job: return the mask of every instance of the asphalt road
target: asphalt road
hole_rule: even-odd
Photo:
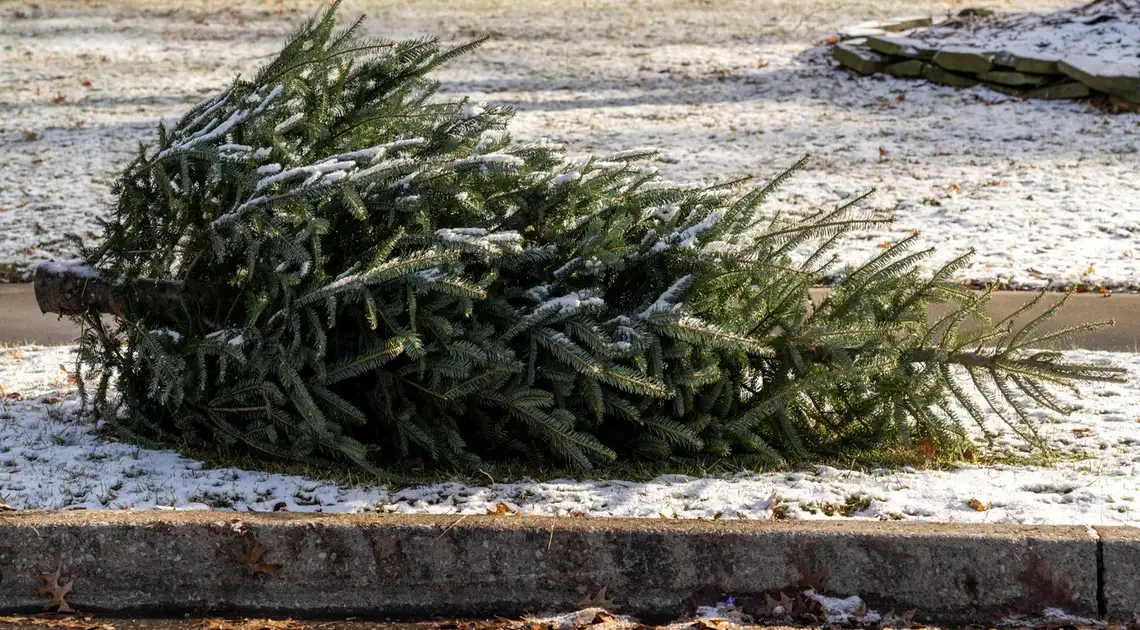
[[[1094,350],[1130,352],[1140,351],[1140,294],[1119,294],[1106,296],[1090,294],[1074,295],[1068,305],[1040,330],[1045,332],[1090,321],[1115,320],[1114,327],[1089,333],[1063,348],[1079,347]],[[36,303],[32,286],[28,284],[0,284],[0,345],[61,345],[73,342],[78,337],[78,329],[67,319],[61,320],[54,315],[41,313]],[[1029,292],[1001,292],[994,295],[990,304],[990,317],[999,318],[1007,316],[1033,297]],[[1029,317],[1038,314],[1059,297],[1048,296],[1036,309],[1029,312]],[[935,319],[948,311],[945,307],[934,306],[928,311]],[[826,294],[826,290],[813,290],[813,299],[820,300]]]

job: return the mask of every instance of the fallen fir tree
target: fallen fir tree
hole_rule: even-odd
[[[339,458],[370,469],[399,466],[412,456],[446,467],[468,468],[498,461],[552,461],[579,469],[606,462],[676,462],[684,458],[727,458],[746,466],[866,450],[924,439],[951,446],[964,438],[964,423],[995,413],[1026,438],[1035,440],[1029,405],[1064,411],[1046,387],[1122,378],[1120,369],[1066,363],[1059,353],[1032,350],[1090,327],[1039,335],[1034,330],[1055,308],[1014,332],[1005,321],[963,333],[962,321],[984,315],[984,298],[950,280],[967,261],[959,257],[926,278],[917,267],[932,251],[913,251],[915,236],[894,244],[861,266],[838,270],[832,251],[845,233],[887,220],[858,210],[859,198],[841,207],[800,216],[761,213],[761,203],[801,162],[763,188],[749,188],[746,178],[691,186],[664,181],[651,164],[654,152],[638,150],[571,161],[549,142],[515,142],[504,132],[512,113],[505,108],[439,99],[428,72],[479,44],[443,49],[433,40],[390,42],[360,38],[360,23],[337,32],[333,7],[298,30],[274,62],[189,111],[171,128],[159,127],[156,148],[141,148],[114,188],[118,200],[99,248],[81,248],[85,264],[43,265],[36,274],[37,295],[44,310],[72,316],[83,325],[78,366],[86,407],[122,437],[139,443],[313,461]],[[807,289],[829,274],[839,279],[829,298],[813,307]],[[956,303],[955,313],[932,323],[923,310],[932,302]]]

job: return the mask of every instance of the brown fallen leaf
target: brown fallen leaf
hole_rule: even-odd
[[[266,563],[260,562],[261,558],[269,549],[265,547],[258,541],[254,541],[253,545],[249,551],[243,552],[232,552],[234,559],[239,563],[245,566],[248,574],[253,575],[260,573],[266,574],[270,577],[276,577],[277,571],[281,568],[281,564]]]
[[[519,511],[512,511],[505,503],[497,503],[495,508],[487,510],[487,514],[494,516],[518,515]]]
[[[1081,438],[1089,436],[1092,434],[1091,428],[1083,427],[1072,429],[1072,432],[1075,437]]]
[[[70,630],[116,630],[113,625],[105,623],[97,623],[90,617],[85,617],[81,619],[72,619],[56,617],[12,616],[0,616],[0,624],[16,626],[18,628],[27,628],[31,626],[45,626],[49,628],[62,628]]]
[[[41,594],[50,595],[50,600],[43,606],[43,610],[47,611],[54,608],[56,612],[65,613],[70,613],[74,612],[66,600],[67,596],[71,593],[73,587],[74,579],[68,580],[66,584],[61,585],[59,582],[61,574],[61,569],[57,569],[54,573],[45,572],[41,573],[40,577],[46,584],[40,591]]]
[[[304,626],[290,619],[279,620],[271,619],[246,619],[238,620],[216,619],[204,619],[199,626],[200,630],[290,630],[299,629]]]
[[[825,567],[821,567],[817,570],[812,570],[807,560],[801,556],[798,560],[799,568],[801,575],[800,585],[804,587],[819,591],[823,590],[828,579],[828,571]]]
[[[972,498],[967,501],[967,505],[974,510],[980,512],[988,511],[990,509],[990,505],[984,503],[976,498]]]
[[[614,600],[606,597],[607,586],[602,586],[594,596],[585,598],[579,602],[579,606],[584,609],[593,608],[601,608],[607,610],[616,610],[620,607]]]
[[[765,616],[789,615],[793,608],[794,600],[781,591],[778,598],[774,598],[770,595],[765,594],[766,600],[764,611]]]

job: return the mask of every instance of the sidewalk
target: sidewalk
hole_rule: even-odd
[[[1075,346],[1083,349],[1124,352],[1140,352],[1140,294],[1118,294],[1107,297],[1090,294],[1081,294],[1073,297],[1067,307],[1040,330],[1045,332],[1086,322],[1113,319],[1116,323],[1114,327],[1090,333],[1074,340]],[[74,342],[79,332],[67,319],[59,320],[55,315],[42,315],[36,303],[32,284],[0,284],[0,345],[64,345]],[[1030,292],[999,292],[994,295],[990,304],[991,317],[998,319],[1011,313],[1034,296]],[[1057,298],[1050,297],[1031,314],[1039,313]],[[933,307],[929,312],[935,318],[946,312],[945,308]],[[813,290],[813,298],[818,301],[826,294],[826,290]]]

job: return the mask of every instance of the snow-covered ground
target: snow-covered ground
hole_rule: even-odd
[[[231,469],[210,469],[171,452],[149,450],[100,438],[94,427],[76,418],[78,402],[67,371],[75,363],[71,348],[16,348],[0,351],[0,497],[17,509],[150,509],[154,508],[427,513],[460,514],[508,513],[665,518],[897,519],[948,522],[1001,522],[1071,524],[1140,524],[1140,395],[1140,355],[1079,351],[1068,353],[1068,359],[1110,363],[1130,369],[1131,383],[1086,386],[1079,397],[1066,392],[1061,399],[1081,409],[1064,419],[1040,410],[1041,428],[1069,458],[1051,468],[961,465],[952,471],[912,469],[859,472],[823,467],[814,470],[700,478],[667,475],[649,482],[564,480],[467,485],[457,482],[394,490],[381,487],[350,487],[299,477]],[[1021,445],[1007,435],[978,446],[978,452],[1017,453]]]
[[[540,0],[379,0],[346,4],[345,18],[367,11],[369,33],[394,38],[437,35],[452,42],[489,34],[486,46],[438,73],[447,92],[517,107],[515,137],[548,136],[567,143],[573,153],[601,153],[650,144],[664,149],[663,174],[680,180],[748,172],[767,179],[808,151],[816,157],[807,170],[789,182],[771,205],[802,209],[831,205],[871,188],[879,189],[869,206],[898,215],[894,227],[853,235],[843,251],[847,260],[860,261],[899,236],[919,229],[940,252],[927,263],[934,266],[972,246],[979,252],[960,278],[981,282],[1000,280],[1022,288],[1041,286],[1048,279],[1140,289],[1140,115],[1106,115],[1078,103],[1016,101],[981,88],[958,91],[914,81],[855,77],[835,68],[819,41],[843,27],[872,18],[943,12],[966,4],[912,0],[776,0],[759,5],[747,0],[593,0],[554,4]],[[0,151],[0,277],[12,277],[35,260],[72,255],[62,238],[69,231],[94,239],[97,219],[110,203],[109,183],[160,119],[175,117],[202,97],[221,88],[236,71],[250,72],[274,53],[291,27],[321,3],[313,1],[123,0],[107,3],[58,0],[35,10],[24,3],[0,1]],[[1001,8],[1045,10],[1067,5],[1053,0],[1008,0]]]

